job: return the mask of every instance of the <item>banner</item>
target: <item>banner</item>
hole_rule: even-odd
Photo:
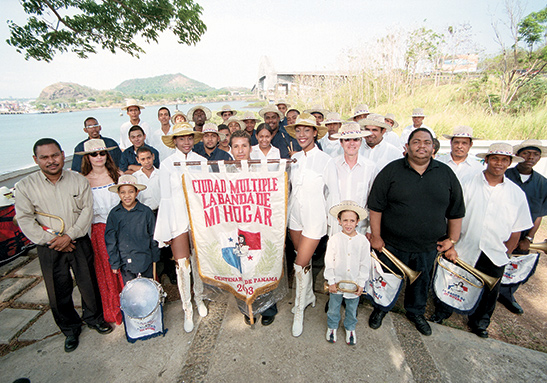
[[[383,270],[382,266],[378,260],[372,257],[372,267],[370,273],[370,277],[365,286],[365,291],[368,295],[366,296],[372,301],[383,308],[383,311],[388,311],[392,309],[396,302],[403,286],[403,279],[387,271]]]
[[[278,286],[283,273],[283,256],[286,228],[287,186],[287,177],[285,171],[285,161],[282,161],[277,170],[269,170],[265,162],[249,169],[245,162],[240,169],[234,165],[226,165],[219,163],[218,172],[211,172],[209,167],[202,166],[202,172],[185,172],[183,182],[189,213],[192,235],[198,266],[199,274],[204,283],[214,285],[230,292],[239,299],[251,304],[261,295],[273,290]]]

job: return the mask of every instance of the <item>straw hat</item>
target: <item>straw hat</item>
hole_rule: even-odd
[[[110,151],[116,148],[114,147],[106,147],[106,145],[103,139],[91,139],[85,142],[84,143],[84,151],[80,152],[75,152],[75,154],[82,155],[89,154],[94,152],[103,151]]]
[[[1,188],[0,186],[0,207],[3,207],[13,205],[15,202],[12,191],[8,188],[6,186],[2,186]]]
[[[244,121],[247,120],[251,120],[260,121],[260,119],[256,117],[254,113],[251,111],[246,111],[240,119],[240,120]]]
[[[348,210],[353,211],[358,214],[360,221],[368,217],[368,212],[362,207],[355,202],[350,200],[345,200],[334,206],[330,208],[329,213],[337,219],[340,212]]]
[[[177,110],[173,115],[170,120],[172,124],[175,124],[175,118],[178,116],[183,116],[186,123],[188,120],[187,116],[182,112],[183,111]]]
[[[310,109],[304,110],[303,114],[304,113],[308,113],[310,114],[315,113],[319,113],[323,115],[324,116],[326,116],[329,112],[328,110],[324,109],[323,108],[321,105],[317,104]]]
[[[426,117],[426,114],[425,116],[423,108],[414,108],[412,112],[411,118],[412,117]]]
[[[364,104],[360,104],[355,107],[353,116],[351,117],[352,121],[355,117],[365,114],[366,115],[370,114],[368,105]]]
[[[284,100],[280,100],[275,103],[276,107],[277,106],[281,104],[285,105],[287,108],[288,109],[292,106]]]
[[[245,123],[236,117],[232,116],[223,123],[227,126],[229,126],[231,122],[236,122],[239,124],[240,128],[240,130],[244,130],[246,126],[245,127]]]
[[[123,110],[127,110],[129,107],[134,106],[138,107],[140,109],[145,109],[145,107],[144,106],[139,104],[137,100],[133,99],[127,99],[126,102],[126,106],[121,108]]]
[[[174,137],[181,136],[190,135],[194,135],[194,144],[197,144],[201,139],[203,135],[202,132],[194,131],[191,125],[188,123],[182,122],[184,123],[178,123],[173,126],[170,134],[164,135],[161,137],[164,144],[170,148],[175,148]]]
[[[512,157],[512,158],[515,163],[519,163],[524,161],[523,157],[516,156],[513,151],[513,147],[507,143],[494,143],[489,146],[487,153],[478,153],[475,157],[481,158],[485,158],[490,155],[503,155]]]
[[[223,133],[220,133],[216,124],[212,123],[205,123],[204,125],[201,133],[204,135],[206,133],[216,133],[219,137],[222,142],[226,137],[227,136]]]
[[[359,124],[356,122],[347,122],[340,127],[339,132],[330,136],[333,138],[340,139],[363,138],[372,134],[367,131],[362,131]]]
[[[339,113],[333,112],[331,112],[327,114],[324,121],[323,122],[324,125],[338,123],[343,123],[343,121],[342,121]]]
[[[358,123],[361,127],[370,126],[375,126],[386,129],[387,130],[391,130],[391,126],[387,123],[385,121],[385,117],[379,114],[369,114],[367,117],[362,119],[358,121]]]
[[[295,138],[295,126],[306,126],[315,128],[318,132],[317,137],[318,140],[322,138],[329,131],[324,125],[317,126],[315,117],[308,113],[304,112],[297,117],[295,124],[289,125],[285,127],[288,134]]]
[[[280,112],[275,105],[271,104],[270,104],[260,110],[259,113],[260,117],[264,118],[265,114],[268,113],[274,113],[278,114],[278,115],[281,120],[284,116],[283,113]]]
[[[193,120],[193,115],[195,111],[200,109],[204,111],[206,116],[206,120],[208,120],[211,118],[212,114],[211,110],[206,107],[201,105],[197,105],[192,108],[187,112],[187,117],[188,115],[189,119]]]
[[[472,140],[477,140],[480,138],[474,137],[473,136],[473,130],[471,127],[467,126],[459,125],[461,126],[456,126],[453,130],[453,135],[443,134],[443,138],[451,139],[455,137],[458,137],[469,138]]]
[[[389,113],[385,115],[385,120],[387,120],[388,119],[393,121],[393,126],[388,130],[390,131],[398,127],[399,125],[397,121],[395,119],[395,115],[391,113]]]
[[[221,110],[216,113],[218,116],[222,117],[222,113],[227,112],[232,112],[234,117],[238,112],[230,107],[230,105],[223,105],[221,109]]]
[[[137,183],[137,179],[135,176],[131,175],[121,175],[118,180],[118,184],[110,186],[108,189],[110,192],[117,193],[120,186],[127,185],[132,185],[136,187],[138,191],[146,190],[147,186],[140,184]]]
[[[533,139],[529,139],[524,141],[520,144],[513,147],[513,152],[517,154],[521,151],[525,149],[538,149],[541,153],[541,157],[547,157],[547,147],[543,145],[541,141],[539,140]]]

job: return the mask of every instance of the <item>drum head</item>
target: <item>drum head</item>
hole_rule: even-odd
[[[125,314],[133,318],[145,318],[153,312],[159,304],[160,299],[160,295],[157,287],[151,279],[145,278],[137,278],[128,282],[120,294],[120,305]]]

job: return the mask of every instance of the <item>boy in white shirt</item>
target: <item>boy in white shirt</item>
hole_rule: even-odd
[[[142,146],[137,151],[137,162],[141,165],[141,169],[132,174],[137,178],[138,183],[145,185],[147,188],[138,194],[139,201],[149,207],[156,215],[161,197],[159,181],[159,170],[154,166],[155,154],[147,147]]]
[[[328,242],[325,257],[325,267],[324,276],[327,281],[330,295],[327,322],[328,327],[326,335],[327,342],[336,343],[336,334],[340,319],[340,307],[344,299],[346,306],[344,324],[346,335],[346,343],[351,346],[356,344],[355,328],[357,323],[357,310],[360,296],[369,277],[371,263],[370,244],[366,237],[356,231],[359,220],[365,219],[368,215],[366,210],[353,201],[342,201],[341,203],[332,207],[329,212],[338,219],[342,231],[331,236]],[[354,290],[354,292],[340,291],[338,289]],[[338,283],[342,281],[350,281],[354,283]]]

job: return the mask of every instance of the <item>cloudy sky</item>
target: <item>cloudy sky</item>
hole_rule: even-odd
[[[367,44],[395,30],[411,30],[424,26],[440,32],[446,31],[448,26],[469,23],[472,27],[475,42],[487,53],[496,53],[492,21],[506,19],[502,0],[383,0],[279,0],[275,1],[253,0],[197,0],[204,9],[202,18],[207,26],[207,32],[196,46],[177,45],[174,35],[162,34],[159,44],[143,45],[146,52],[139,60],[121,52],[115,55],[108,52],[101,52],[85,60],[79,59],[71,52],[56,56],[51,63],[28,61],[5,42],[9,32],[6,19],[22,24],[26,18],[19,2],[15,0],[0,0],[3,15],[0,24],[0,98],[37,97],[43,88],[56,82],[73,82],[99,89],[111,89],[126,79],[150,77],[163,74],[180,73],[214,87],[235,86],[252,87],[256,80],[261,56],[269,56],[276,69],[297,71],[312,70],[335,70],[340,64],[340,58],[350,50],[365,50]],[[521,1],[524,16],[545,7],[545,2],[541,0]]]

